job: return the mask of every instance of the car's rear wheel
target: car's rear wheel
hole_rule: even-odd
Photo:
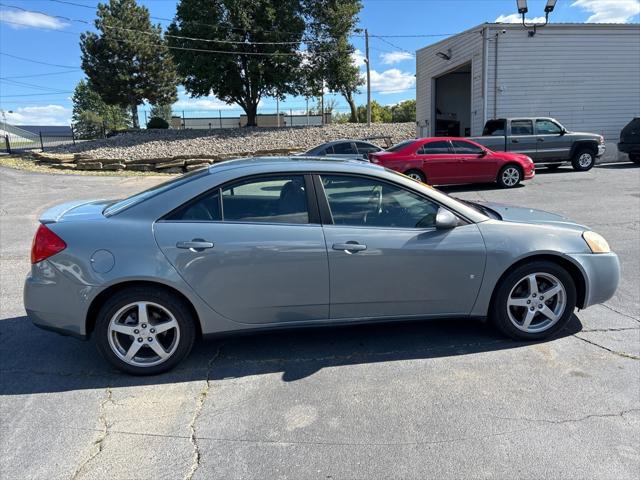
[[[503,188],[514,188],[521,182],[522,178],[522,172],[521,168],[516,165],[510,164],[504,166],[500,171],[497,177],[497,183]]]
[[[422,172],[418,170],[413,169],[405,172],[404,175],[405,175],[412,179],[422,183],[426,183],[426,177]]]
[[[640,164],[640,154],[636,154],[633,153],[629,154],[629,159],[633,162],[637,164]]]
[[[194,342],[196,331],[194,319],[188,307],[180,298],[162,289],[136,287],[119,292],[108,299],[99,311],[96,322],[95,335],[98,348],[105,358],[117,368],[128,373],[138,375],[149,375],[161,373],[172,368],[189,354]]]
[[[575,171],[587,171],[591,169],[595,164],[596,158],[594,152],[590,149],[583,148],[577,150],[572,160],[572,165]]]
[[[491,309],[491,317],[496,326],[506,335],[518,340],[537,340],[549,337],[564,327],[572,316],[576,303],[576,290],[574,282],[570,274],[557,264],[546,261],[535,261],[516,268],[505,277],[495,292]]]

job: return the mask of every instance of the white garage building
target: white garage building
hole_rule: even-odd
[[[462,136],[480,136],[486,119],[525,116],[548,116],[556,118],[568,129],[603,134],[607,143],[606,159],[617,157],[616,143],[621,129],[634,117],[640,116],[640,24],[550,24],[537,30],[534,34],[520,24],[505,24],[489,23],[478,26],[417,51],[416,66],[417,134],[422,137],[451,135]]]

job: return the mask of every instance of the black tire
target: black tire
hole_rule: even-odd
[[[558,264],[548,261],[535,260],[530,263],[524,264],[509,272],[495,289],[490,310],[490,319],[503,334],[517,340],[525,340],[530,341],[541,340],[552,336],[566,325],[574,312],[577,297],[575,284],[570,274]],[[526,331],[519,328],[512,321],[511,316],[526,315],[528,308],[536,308],[540,306],[536,302],[542,303],[554,308],[554,302],[560,302],[560,296],[545,298],[540,302],[539,295],[546,291],[540,291],[532,306],[514,307],[508,305],[509,297],[512,291],[517,288],[521,288],[527,276],[535,273],[540,276],[549,275],[557,280],[564,288],[564,298],[565,306],[558,320],[545,329],[538,331]],[[543,321],[548,318],[536,311],[535,316],[531,323],[532,330],[538,325],[543,328]],[[526,293],[523,299],[527,299]]]
[[[501,168],[497,176],[496,181],[501,188],[513,188],[518,186],[522,180],[523,176],[523,172],[521,167],[515,164],[507,164]]]
[[[134,287],[118,292],[107,300],[98,313],[94,333],[98,349],[107,361],[120,370],[133,375],[154,375],[170,370],[181,361],[190,353],[196,337],[196,329],[195,320],[189,308],[182,299],[168,291],[161,288],[147,287]],[[155,338],[157,344],[162,345],[162,341],[170,343],[170,355],[159,364],[147,366],[139,366],[128,363],[117,355],[112,344],[117,341],[119,346],[128,342],[130,346],[136,343],[136,338],[122,333],[110,335],[110,324],[113,317],[120,311],[129,305],[137,302],[148,302],[152,304],[146,311],[150,313],[148,326],[143,330],[135,330],[142,335],[138,339],[148,335],[132,361],[140,355],[157,356],[146,340]],[[176,321],[179,328],[155,335],[153,326],[158,326],[153,323],[155,318],[160,318],[162,311],[158,306],[169,311]],[[132,323],[122,324],[126,327],[141,326],[128,313]]]
[[[587,171],[591,169],[595,165],[596,159],[595,153],[592,149],[588,148],[578,148],[575,153],[572,159],[572,165],[574,170],[579,171]]]
[[[549,164],[545,167],[549,170],[554,171],[559,169],[561,165],[562,164]]]
[[[417,181],[419,181],[423,183],[426,183],[426,178],[424,174],[420,171],[418,170],[412,169],[405,172],[403,174]]]
[[[640,154],[636,154],[632,153],[628,155],[630,156],[629,157],[630,161],[637,164],[640,164]]]

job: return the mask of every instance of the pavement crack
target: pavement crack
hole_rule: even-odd
[[[612,332],[636,330],[640,330],[640,327],[620,327],[618,328],[601,328],[587,329],[583,329],[580,331],[584,333],[597,332]]]
[[[193,459],[192,464],[184,479],[187,480],[191,480],[198,469],[200,465],[201,457],[200,447],[198,442],[198,438],[196,434],[196,423],[202,411],[206,399],[211,389],[211,370],[214,363],[220,356],[221,346],[219,346],[215,353],[209,361],[207,368],[207,372],[205,380],[205,384],[198,396],[193,416],[189,424],[189,432],[190,430],[189,440],[193,449]]]
[[[640,357],[635,355],[617,351],[604,346],[592,341],[586,339],[576,334],[572,335],[572,336],[583,341],[584,342],[595,346],[608,352],[621,357],[636,360],[640,360]]]
[[[640,412],[640,408],[632,408],[634,409],[629,409],[618,412],[610,413],[590,414],[576,418],[556,420],[544,419],[539,419],[524,417],[504,417],[492,415],[489,417],[504,420],[523,421],[537,423],[553,424],[558,425],[569,423],[579,423],[594,418],[605,418],[618,417],[622,418],[627,414],[634,412]]]
[[[635,322],[640,323],[640,319],[637,318],[629,314],[623,312],[605,303],[600,304],[600,305],[618,314],[635,321]]]
[[[112,395],[111,387],[106,387],[106,397],[100,404],[98,420],[101,425],[101,429],[96,430],[99,432],[97,437],[93,442],[92,447],[92,451],[88,457],[77,468],[71,476],[71,480],[75,480],[86,471],[87,466],[102,452],[107,435],[108,436],[111,425],[107,419],[105,409],[107,404],[110,403],[115,405]]]

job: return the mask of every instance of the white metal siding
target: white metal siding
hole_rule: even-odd
[[[478,27],[417,51],[416,58],[416,105],[417,135],[432,135],[435,127],[432,120],[433,100],[433,79],[455,69],[463,64],[471,62],[471,130],[473,135],[478,129],[482,130],[483,120],[482,79],[482,27]],[[447,61],[436,56],[439,51],[446,52],[451,48],[451,59]]]
[[[609,151],[614,151],[621,128],[635,116],[640,116],[640,25],[572,25],[552,24],[537,30],[535,37],[529,37],[527,31],[519,25],[502,25],[490,24],[488,29],[487,102],[487,118],[494,117],[494,88],[497,84],[497,117],[550,116],[556,118],[570,130],[599,133],[605,136]],[[463,33],[417,52],[417,119],[431,119],[431,78],[441,75],[466,59],[473,58],[472,85],[472,135],[480,135],[482,128],[482,36],[477,33]],[[498,81],[494,84],[495,50],[495,34],[499,32]],[[449,63],[436,57],[435,52],[452,48],[452,59]]]

